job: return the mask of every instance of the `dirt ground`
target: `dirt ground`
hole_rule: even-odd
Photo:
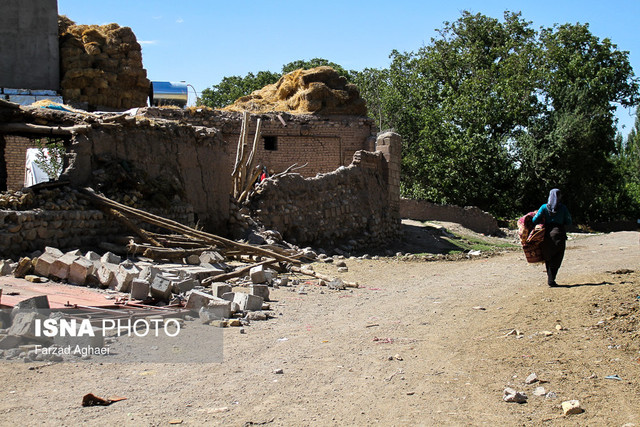
[[[522,252],[513,250],[491,257],[463,257],[458,261],[409,261],[396,258],[346,259],[349,272],[340,276],[360,283],[360,289],[332,290],[302,281],[307,293],[298,293],[299,287],[282,287],[271,291],[273,319],[251,323],[242,335],[239,328],[224,328],[224,363],[194,364],[0,363],[0,424],[5,425],[218,425],[244,426],[338,425],[541,425],[640,426],[640,340],[638,325],[640,317],[640,250],[637,231],[596,235],[579,235],[570,240],[558,278],[559,288],[547,288],[543,266],[527,264]],[[105,407],[81,407],[82,396],[90,392],[103,397],[124,396],[128,399]],[[502,399],[505,386],[527,393],[527,404],[506,403]],[[563,417],[561,402],[578,398],[585,412]],[[316,271],[336,275],[335,264],[314,264]],[[525,379],[534,372],[540,381],[526,386]],[[548,396],[534,396],[535,388],[543,386]],[[422,250],[414,240],[412,251]],[[605,378],[616,374],[620,379]]]

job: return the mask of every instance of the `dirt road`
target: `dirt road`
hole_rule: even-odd
[[[302,295],[297,288],[276,288],[271,293],[276,318],[251,324],[242,335],[237,327],[224,329],[224,362],[220,364],[126,364],[64,363],[51,365],[0,363],[0,423],[4,425],[27,424],[62,425],[169,425],[287,425],[640,425],[640,354],[638,329],[640,284],[638,232],[623,232],[571,239],[559,277],[560,288],[547,288],[543,266],[526,264],[522,252],[508,252],[499,256],[462,261],[409,262],[392,259],[346,261],[350,271],[343,277],[361,283],[362,289],[335,291],[308,283]],[[105,407],[80,407],[83,394],[127,396],[127,400]],[[506,403],[501,399],[506,386],[527,392],[528,403]],[[559,404],[569,399],[579,399],[585,413],[564,417]],[[335,274],[334,264],[315,264],[317,271]],[[527,386],[524,379],[533,372],[542,381]],[[549,397],[533,395],[535,387],[544,387]],[[620,380],[605,379],[610,375],[619,375]]]

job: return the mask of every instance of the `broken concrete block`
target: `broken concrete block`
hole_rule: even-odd
[[[14,317],[18,313],[22,311],[46,310],[50,308],[48,297],[45,295],[39,295],[21,301],[14,305],[11,316]]]
[[[268,301],[269,299],[269,295],[270,291],[268,286],[263,284],[252,284],[254,285],[250,285],[250,294],[256,296],[262,297],[264,301]]]
[[[100,260],[103,264],[105,263],[114,264],[119,265],[122,261],[120,257],[116,255],[111,252],[106,252],[100,259]]]
[[[224,261],[224,257],[217,252],[213,251],[207,251],[202,253],[199,257],[200,263],[203,264],[213,264]]]
[[[173,292],[178,294],[187,292],[193,289],[201,284],[195,279],[189,276],[189,278],[181,279],[176,281],[172,281],[173,285]]]
[[[49,274],[55,278],[62,280],[66,280],[68,278],[70,267],[74,261],[79,257],[72,253],[68,253],[55,260],[53,264],[51,265]]]
[[[216,282],[211,285],[213,295],[219,297],[217,298],[221,298],[224,294],[232,292],[232,287],[226,283],[222,282]]]
[[[43,320],[47,317],[35,311],[26,312],[24,311],[20,311],[14,316],[12,325],[7,332],[8,335],[23,337],[31,339],[41,339],[44,338],[36,335],[36,329],[35,320]]]
[[[242,293],[235,293],[233,302],[237,303],[241,311],[253,311],[262,310],[263,298],[259,296]]]
[[[258,266],[256,266],[250,269],[250,277],[253,283],[256,284],[265,283],[267,280],[265,272],[265,267],[262,265]]]
[[[235,293],[233,292],[226,292],[221,295],[221,298],[230,301],[234,301],[235,297]]]
[[[148,297],[150,288],[150,283],[145,280],[136,278],[132,280],[131,285],[131,299],[144,300]]]
[[[43,253],[50,255],[55,258],[59,258],[63,256],[64,254],[63,252],[56,248],[47,246],[46,248],[45,246],[45,252]]]
[[[189,295],[185,307],[188,309],[196,311],[199,311],[201,307],[208,305],[210,301],[211,301],[217,298],[212,295],[201,291],[192,290]]]
[[[93,262],[95,262],[100,261],[101,257],[100,255],[93,251],[89,251],[83,256],[87,259]]]
[[[55,257],[52,253],[45,251],[42,255],[38,257],[34,264],[35,268],[34,269],[35,273],[39,275],[47,278],[50,274],[51,265],[60,257]]]
[[[219,320],[229,318],[231,315],[231,301],[219,300],[215,300],[210,300],[208,304],[204,306],[199,309],[199,316],[203,323],[208,323],[213,320]]]
[[[22,337],[13,335],[7,335],[0,338],[0,350],[14,349],[23,344],[25,340]]]
[[[172,292],[172,284],[171,280],[167,279],[162,275],[157,275],[151,284],[150,291],[152,297],[162,300],[166,300],[170,299]]]
[[[161,272],[161,270],[153,265],[151,265],[143,267],[138,276],[139,279],[145,280],[149,282],[150,284],[154,280],[157,274]]]
[[[69,269],[69,274],[68,279],[69,283],[79,285],[83,285],[87,281],[87,277],[94,272],[95,267],[93,262],[83,257],[79,257],[75,260],[74,260]]]
[[[581,406],[579,401],[577,400],[569,400],[571,401],[566,401],[562,402],[562,408],[564,415],[578,414],[584,412],[584,410]]]
[[[97,278],[100,284],[100,286],[104,288],[109,287],[115,287],[115,277],[118,267],[117,265],[108,263],[102,263],[97,272]]]
[[[129,292],[131,285],[132,280],[139,276],[140,270],[130,261],[128,260],[119,265],[115,277],[115,290],[121,292]]]

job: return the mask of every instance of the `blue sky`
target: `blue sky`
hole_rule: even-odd
[[[143,48],[143,61],[150,80],[169,81],[185,81],[194,86],[198,92],[219,82],[223,77],[265,70],[280,72],[284,64],[300,59],[325,58],[348,69],[385,68],[389,65],[389,55],[392,50],[414,51],[427,44],[444,21],[456,21],[464,10],[501,19],[504,10],[521,11],[524,19],[531,21],[534,28],[547,27],[557,23],[589,23],[592,33],[602,39],[607,37],[622,50],[627,50],[636,75],[640,75],[640,39],[637,32],[640,4],[639,0],[627,0],[607,2],[600,0],[540,0],[430,1],[391,0],[347,1],[325,0],[321,2],[270,0],[253,1],[183,0],[105,0],[98,2],[82,0],[58,0],[58,11],[79,24],[104,24],[113,22],[132,28]],[[619,109],[618,116],[625,135],[634,124],[633,111]]]

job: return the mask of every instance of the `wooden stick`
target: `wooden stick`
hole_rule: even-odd
[[[208,277],[200,282],[204,285],[216,281],[224,281],[228,280],[232,278],[241,276],[245,274],[251,270],[251,268],[262,265],[269,265],[278,262],[277,260],[268,260],[246,266],[229,273],[224,273],[219,275]]]
[[[216,245],[228,248],[234,248],[248,254],[255,254],[273,258],[279,261],[285,261],[294,264],[300,264],[300,261],[294,258],[276,253],[253,245],[240,243],[215,235],[194,229],[177,222],[151,214],[147,212],[121,204],[97,194],[91,188],[86,188],[79,190],[81,194],[93,202],[107,206],[149,223],[202,241],[209,245]]]
[[[19,133],[45,135],[70,135],[73,133],[80,133],[85,132],[91,128],[91,125],[79,125],[67,127],[57,126],[45,126],[26,123],[5,123],[0,125],[0,133]]]
[[[299,273],[320,279],[326,282],[330,282],[335,279],[315,272],[316,271],[304,270],[298,267],[293,266],[289,269],[293,272]],[[348,282],[343,280],[343,282],[346,287],[357,288],[359,287],[358,283],[352,282]]]
[[[139,236],[146,242],[159,247],[163,247],[163,245],[156,240],[151,236],[144,230],[138,227],[131,221],[125,216],[116,210],[112,208],[103,208],[107,213],[112,215],[129,228]]]

